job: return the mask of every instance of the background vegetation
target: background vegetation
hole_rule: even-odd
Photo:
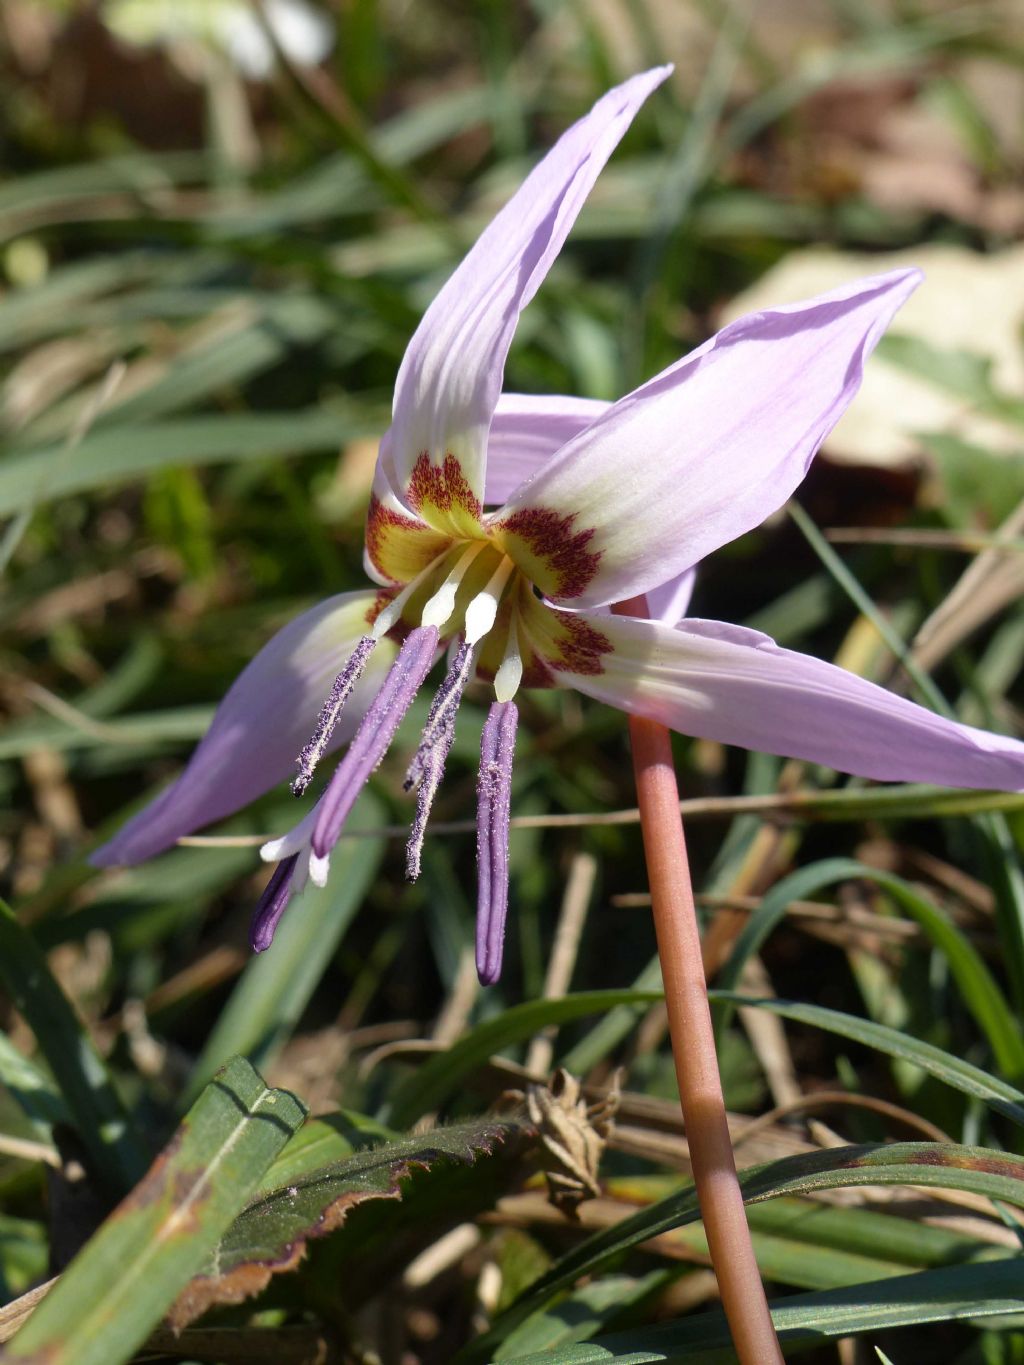
[[[0,562],[0,882],[11,907],[1,920],[0,1151],[0,1333],[11,1338],[53,1275],[63,1277],[7,1348],[12,1360],[385,1361],[710,1361],[730,1358],[686,1175],[622,717],[570,695],[525,697],[514,801],[512,931],[502,984],[481,992],[472,969],[473,801],[482,694],[468,698],[418,885],[403,883],[404,763],[417,715],[362,801],[328,887],[294,903],[271,953],[251,959],[246,928],[263,880],[252,837],[290,825],[292,798],[280,790],[217,830],[216,846],[181,847],[136,870],[97,873],[86,854],[177,772],[236,672],[279,625],[321,596],[361,585],[361,522],[396,367],[425,302],[540,151],[605,88],[641,66],[674,59],[678,72],[628,133],[516,338],[507,387],[613,398],[706,337],[752,285],[813,294],[821,269],[867,273],[881,253],[904,251],[931,271],[920,311],[901,320],[874,365],[858,421],[838,431],[793,509],[703,566],[693,612],[752,625],[976,723],[1012,732],[1020,724],[1024,567],[1024,267],[1017,242],[1024,222],[1024,31],[1013,5],[777,0],[749,11],[692,0],[322,1],[317,5],[7,0],[0,10],[0,364],[3,370]],[[877,786],[680,738],[677,750],[710,971],[721,992],[721,1057],[760,1257],[787,1340],[810,1361],[1021,1362],[1024,1077],[1024,799]],[[585,1078],[595,1100],[623,1067],[619,1124],[602,1164],[603,1193],[571,1220],[544,1199],[537,1125],[518,1107],[481,1117],[503,1092],[560,1064]],[[137,1183],[188,1112],[163,1162]],[[759,999],[736,1013],[730,990]]]

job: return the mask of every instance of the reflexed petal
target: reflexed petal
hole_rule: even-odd
[[[692,566],[714,549],[753,528],[784,504],[803,477],[812,457],[857,390],[864,362],[895,312],[919,281],[919,272],[906,270],[862,280],[810,301],[769,310],[736,321],[690,355],[620,401],[558,453],[525,487],[513,493],[499,520],[506,549],[549,597],[574,606],[594,606],[630,598]]]
[[[609,409],[610,403],[598,400],[563,396],[502,394],[495,410],[490,430],[487,449],[485,504],[494,506],[501,503],[527,479],[540,470],[562,446]]]
[[[431,304],[406,350],[396,384],[392,435],[394,462],[404,500],[439,529],[465,529],[478,515],[484,498],[487,433],[501,387],[504,363],[520,311],[529,302],[557,255],[593,182],[647,96],[670,72],[667,66],[637,76],[609,92],[557,142],[486,229]]]
[[[673,626],[686,615],[696,583],[696,566],[685,570],[675,578],[647,590],[648,618]]]
[[[686,615],[696,584],[697,570],[694,566],[666,582],[648,590],[645,595],[647,606],[645,617],[673,626]],[[600,615],[611,614],[614,605],[600,606],[588,610],[563,604],[553,609],[557,614]]]
[[[367,615],[376,602],[376,592],[362,591],[334,596],[298,617],[276,634],[240,674],[219,706],[210,727],[180,778],[91,857],[96,865],[133,864],[160,852],[180,837],[235,811],[295,772],[295,759],[310,735],[335,676],[367,627]],[[396,654],[392,642],[381,639],[340,720],[329,747],[333,749],[350,738]]]
[[[396,490],[390,430],[382,439],[366,518],[363,561],[368,577],[382,585],[403,585],[408,583],[432,563],[450,544],[450,535],[435,530],[404,504]]]
[[[714,621],[686,620],[674,629],[654,622],[582,613],[615,648],[601,657],[601,672],[585,674],[558,672],[558,680],[604,702],[660,722],[681,733],[826,765],[844,772],[885,781],[918,781],[958,787],[1024,790],[1024,743],[1002,736],[957,724],[833,665],[781,647],[759,632]]]

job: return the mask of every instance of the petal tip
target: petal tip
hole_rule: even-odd
[[[924,282],[925,278],[924,271],[917,266],[898,268],[879,277],[879,283],[888,283],[891,288],[901,296],[901,301],[906,298]]]
[[[116,840],[111,840],[91,852],[86,859],[88,865],[98,869],[104,869],[118,866],[121,862],[116,852]]]

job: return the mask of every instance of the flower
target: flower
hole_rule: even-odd
[[[442,649],[450,644],[450,665],[435,698],[405,785],[418,793],[407,868],[415,876],[430,806],[443,772],[463,688],[475,673],[492,684],[495,698],[482,735],[478,822],[478,972],[486,983],[499,974],[507,904],[510,785],[519,687],[567,686],[687,734],[820,763],[865,777],[1016,790],[1024,789],[1024,744],[957,724],[825,662],[788,650],[749,628],[684,617],[695,564],[715,548],[747,532],[784,504],[860,384],[864,361],[893,315],[920,280],[917,271],[898,271],[858,281],[820,297],[742,318],[617,403],[501,394],[504,362],[518,317],[555,258],[589,189],[644,99],[669,73],[660,67],[611,90],[558,141],[484,233],[429,307],[407,349],[397,377],[392,426],[382,442],[366,526],[365,565],[378,588],[330,598],[288,625],[255,657],[230,690],[182,776],[94,856],[100,864],[137,862],[243,805],[284,778],[300,754],[295,790],[304,790],[326,751],[352,741],[318,803],[292,831],[264,846],[263,857],[279,861],[255,916],[252,945],[266,948],[290,896],[308,875],[322,885],[344,820]],[[611,605],[646,595],[647,619],[613,615]]]

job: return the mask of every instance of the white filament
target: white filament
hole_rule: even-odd
[[[371,629],[371,636],[376,641],[380,640],[398,621],[405,606],[411,596],[438,566],[448,552],[448,546],[437,556],[406,585],[379,613]]]
[[[309,869],[309,859],[300,858],[296,863],[293,872],[291,882],[291,890],[293,896],[297,896],[305,887],[308,881]]]
[[[330,867],[330,853],[320,857],[311,852],[308,865],[309,877],[313,884],[321,888],[325,886],[328,878]]]
[[[467,607],[465,613],[465,639],[470,645],[474,645],[488,633],[494,624],[502,592],[515,566],[512,560],[505,556],[481,592],[474,597]]]
[[[260,858],[266,862],[278,862],[299,852],[308,845],[316,819],[316,809],[315,807],[291,830],[278,838],[265,842],[260,849]]]
[[[424,606],[421,613],[421,625],[425,627],[435,627],[439,629],[446,623],[454,611],[457,593],[466,572],[478,554],[484,547],[485,541],[476,541],[468,545],[442,584]]]
[[[496,672],[493,684],[496,700],[500,702],[507,702],[513,699],[521,683],[523,672],[523,662],[519,649],[516,617],[514,613],[511,619],[505,653],[501,664]]]

